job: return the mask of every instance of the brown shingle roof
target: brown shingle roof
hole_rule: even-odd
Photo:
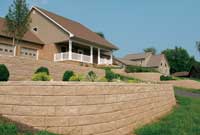
[[[187,71],[183,72],[177,72],[173,74],[172,75],[176,77],[185,77],[189,76],[189,72],[185,72]]]
[[[131,60],[145,59],[147,56],[151,55],[151,53],[139,53],[137,54],[129,54],[124,57],[124,59]]]
[[[162,54],[160,55],[152,55],[147,64],[147,67],[158,67],[160,65],[161,61],[164,57],[164,55]]]
[[[75,37],[76,39],[76,37],[90,42],[95,43],[99,45],[103,46],[107,48],[115,49],[117,50],[118,48],[109,42],[87,28],[81,24],[77,22],[71,20],[58,15],[41,8],[37,7],[32,7],[35,9],[40,11],[52,19],[57,23],[73,34]]]
[[[43,42],[36,36],[30,31],[26,32],[28,33],[25,33],[24,37],[21,39],[24,41],[26,41],[38,44],[43,44]],[[10,39],[10,36],[4,31],[6,30],[5,26],[6,28],[5,23],[5,19],[0,17],[0,36],[9,37]]]
[[[127,66],[141,66],[139,65],[138,64],[138,63],[134,61],[129,60],[122,58],[115,58],[116,60],[122,63]]]

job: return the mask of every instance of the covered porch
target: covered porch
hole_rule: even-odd
[[[102,48],[87,44],[76,41],[68,40],[70,41],[59,43],[57,43],[56,46],[58,50],[58,53],[54,54],[54,61],[66,61],[68,60],[75,61],[92,64],[105,65],[112,65],[113,61],[113,58],[112,51],[104,48]]]

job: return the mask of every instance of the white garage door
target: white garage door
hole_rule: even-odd
[[[21,48],[21,56],[33,58],[35,58],[36,60],[37,56],[37,50],[35,49],[25,48]]]
[[[0,42],[0,55],[9,55],[14,56],[14,46],[2,44]]]

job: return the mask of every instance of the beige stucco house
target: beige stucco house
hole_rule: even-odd
[[[86,27],[79,23],[63,17],[38,7],[33,7],[30,12],[31,22],[30,26],[30,30],[26,33],[21,41],[14,46],[12,44],[12,38],[5,33],[5,20],[2,18],[0,18],[0,55],[19,56],[23,57],[27,57],[35,59],[40,59],[58,62],[62,62],[69,61],[85,63],[93,64],[106,65],[112,65],[113,61],[113,51],[117,50],[118,48]]]
[[[153,68],[160,72],[161,73],[165,75],[169,75],[170,73],[170,67],[166,58],[164,54],[156,55],[155,55],[150,52],[146,53],[132,54],[130,54],[127,55],[123,58],[118,58],[114,61],[119,65],[120,64],[124,66],[137,66]]]

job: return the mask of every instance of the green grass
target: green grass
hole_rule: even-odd
[[[177,96],[176,97],[178,105],[171,114],[170,114],[164,118],[160,119],[161,120],[152,124],[147,125],[141,128],[136,130],[135,133],[138,135],[200,135],[200,99],[198,98],[192,99],[194,98],[189,98]]]
[[[13,122],[0,116],[0,135],[55,135],[57,134],[50,133],[46,131],[38,131],[34,130],[31,128],[21,124]]]
[[[194,93],[200,94],[200,89],[194,89],[188,88],[178,87],[174,87],[175,91],[177,88],[177,90],[181,90]]]

